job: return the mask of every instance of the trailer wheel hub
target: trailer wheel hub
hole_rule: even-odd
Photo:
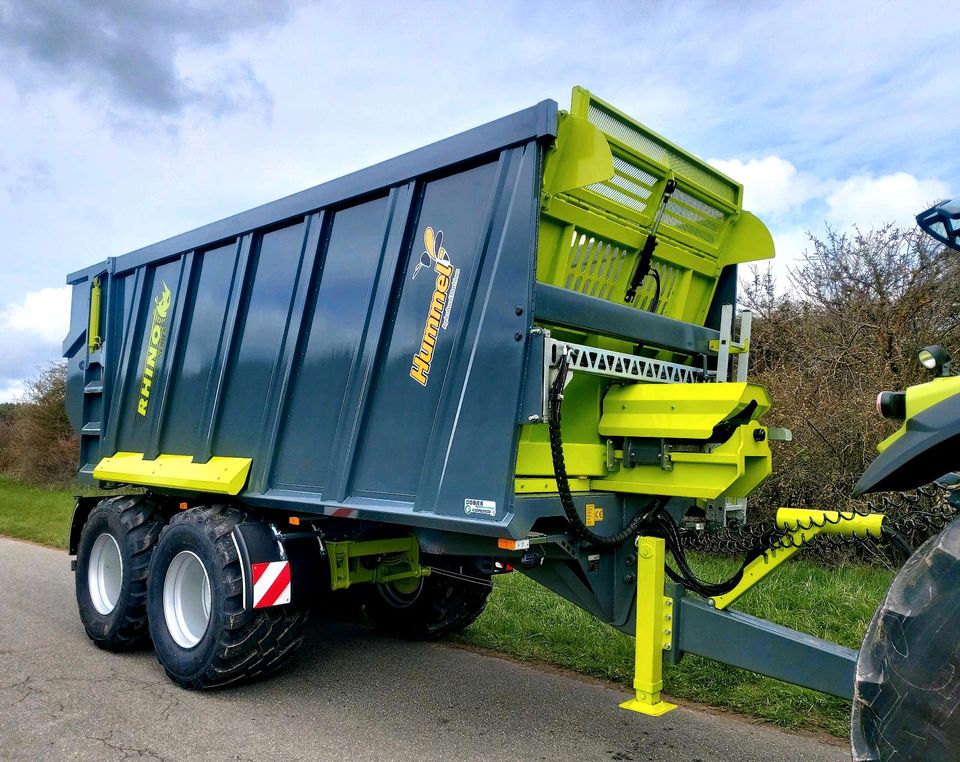
[[[174,641],[183,648],[188,649],[195,647],[205,635],[210,619],[211,603],[211,591],[209,579],[206,569],[197,555],[191,551],[182,551],[173,558],[165,574],[163,593],[163,605],[165,621],[169,632]]]
[[[409,578],[376,585],[377,589],[382,598],[395,608],[406,608],[418,600],[423,583],[423,578]]]
[[[119,599],[122,585],[122,559],[119,546],[115,538],[109,533],[105,532],[97,537],[91,551],[91,560],[88,567],[88,586],[92,602],[98,613],[105,616],[111,613],[115,608]]]

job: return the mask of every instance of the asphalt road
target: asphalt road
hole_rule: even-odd
[[[99,651],[87,639],[77,617],[69,561],[63,553],[0,538],[0,760],[70,759],[341,760],[524,760],[688,760],[850,760],[847,750],[726,717],[682,708],[660,719],[648,718],[617,709],[627,693],[599,684],[448,646],[391,641],[358,626],[325,622],[317,615],[296,661],[282,674],[260,684],[203,694],[185,691],[168,682],[150,650],[122,656]]]

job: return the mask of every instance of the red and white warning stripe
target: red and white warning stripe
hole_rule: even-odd
[[[251,565],[253,585],[253,608],[262,608],[289,603],[291,599],[291,582],[290,565],[288,561],[278,561],[274,562],[256,563]]]

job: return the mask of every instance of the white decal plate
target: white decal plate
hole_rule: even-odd
[[[495,501],[474,499],[465,499],[464,504],[464,512],[469,515],[478,514],[492,517],[496,515],[497,506]]]

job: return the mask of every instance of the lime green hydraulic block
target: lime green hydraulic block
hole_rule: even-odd
[[[634,384],[612,387],[604,398],[598,430],[603,437],[627,437],[651,440],[666,440],[660,463],[645,463],[624,467],[592,480],[596,488],[637,494],[692,497],[700,499],[747,496],[771,474],[771,453],[766,429],[756,420],[770,407],[768,392],[761,386],[748,383],[681,383],[675,384]],[[718,437],[719,444],[707,444],[721,425],[733,427],[732,432]]]
[[[669,453],[669,470],[657,465],[640,465],[610,473],[607,477],[593,477],[590,484],[597,489],[647,495],[682,496],[704,499],[714,499],[727,496],[740,497],[751,494],[771,473],[771,454],[766,430],[754,421],[738,427],[726,442],[707,452],[675,450]]]
[[[673,599],[664,595],[664,567],[665,543],[662,538],[640,537],[638,544],[638,577],[636,611],[636,618],[634,698],[620,704],[621,708],[653,716],[660,716],[676,708],[675,704],[661,700],[663,651],[672,648]]]

